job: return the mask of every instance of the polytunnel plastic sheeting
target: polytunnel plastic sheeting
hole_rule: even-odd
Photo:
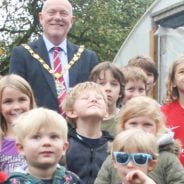
[[[184,27],[179,27],[175,29],[169,28],[165,28],[160,26],[157,31],[156,33],[158,36],[158,52],[157,50],[158,56],[158,69],[159,73],[158,84],[158,99],[161,104],[165,96],[166,90],[166,84],[168,76],[169,69],[174,60],[176,60],[179,55],[184,54]]]

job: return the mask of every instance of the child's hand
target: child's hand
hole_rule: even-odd
[[[129,182],[126,184],[156,184],[151,178],[141,171],[139,170],[136,170],[129,172],[126,177],[126,180]]]

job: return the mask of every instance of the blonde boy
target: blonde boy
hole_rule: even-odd
[[[108,146],[108,141],[112,141],[112,137],[106,132],[101,130],[102,119],[106,116],[107,110],[107,105],[105,96],[99,85],[93,82],[85,82],[77,85],[72,89],[68,93],[63,103],[63,109],[69,119],[74,123],[76,128],[71,128],[69,132],[69,141],[70,145],[68,150],[66,156],[67,165],[68,169],[79,175],[85,184],[93,184],[99,169],[100,169],[101,165],[107,156]]]
[[[132,66],[126,66],[121,69],[125,78],[125,83],[124,96],[123,100],[122,105],[125,105],[127,101],[131,99],[132,97],[139,96],[146,96],[147,92],[147,78],[146,74],[140,67]]]
[[[60,181],[68,181],[69,184],[74,183],[81,183],[80,179],[75,175],[67,170],[63,167],[58,165],[58,163],[62,156],[65,155],[68,145],[67,137],[68,129],[67,124],[64,118],[55,111],[42,108],[36,108],[38,109],[31,110],[23,114],[14,121],[14,129],[17,137],[16,141],[16,145],[20,153],[26,158],[27,163],[27,167],[25,170],[14,173],[10,177],[7,182],[7,184],[20,183],[54,183],[63,183]]]
[[[156,142],[156,138],[155,136],[140,129],[130,129],[132,130],[128,130],[124,131],[117,135],[113,143],[112,152],[112,157],[115,169],[117,170],[118,174],[121,178],[122,184],[138,183],[145,184],[155,184],[155,183],[152,179],[147,176],[148,172],[152,171],[155,166],[158,152],[158,147]]]

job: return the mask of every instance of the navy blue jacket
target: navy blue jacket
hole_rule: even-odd
[[[103,131],[102,137],[101,137],[95,145],[88,143],[80,136],[76,133],[75,129],[71,128],[69,132],[69,148],[66,154],[66,159],[67,169],[77,174],[85,184],[93,184],[95,179],[102,164],[106,158],[109,154],[109,144],[113,139],[113,137],[107,132]]]

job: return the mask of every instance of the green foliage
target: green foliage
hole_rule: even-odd
[[[101,61],[107,60],[112,61],[115,55],[126,37],[139,18],[146,10],[152,1],[144,0],[110,0],[106,1],[102,0],[87,1],[81,0],[73,0],[74,8],[74,13],[77,18],[75,25],[73,27],[70,37],[73,41],[77,43],[84,44],[85,46],[94,50],[97,52],[100,60]]]
[[[86,47],[96,51],[100,61],[108,60],[112,61],[115,55],[123,42],[132,28],[140,17],[146,10],[153,0],[110,0],[106,1],[102,0],[72,0],[74,11],[74,15],[76,16],[76,20],[71,31],[69,35],[69,40],[77,44],[82,44]],[[10,55],[12,48],[35,38],[39,36],[41,32],[38,19],[38,13],[41,9],[42,5],[42,0],[14,0],[13,2],[10,0],[3,0],[0,4],[0,26],[0,47],[5,51],[4,55],[0,56],[0,74],[4,74],[7,72]]]
[[[38,0],[23,0],[25,1],[17,0],[12,1],[10,0],[3,0],[0,4],[0,48],[4,49],[4,54],[0,56],[0,74],[5,74],[7,73],[11,50],[16,46],[26,42],[32,37],[36,35],[37,36],[39,32],[39,26],[37,14],[40,9],[42,3]]]

